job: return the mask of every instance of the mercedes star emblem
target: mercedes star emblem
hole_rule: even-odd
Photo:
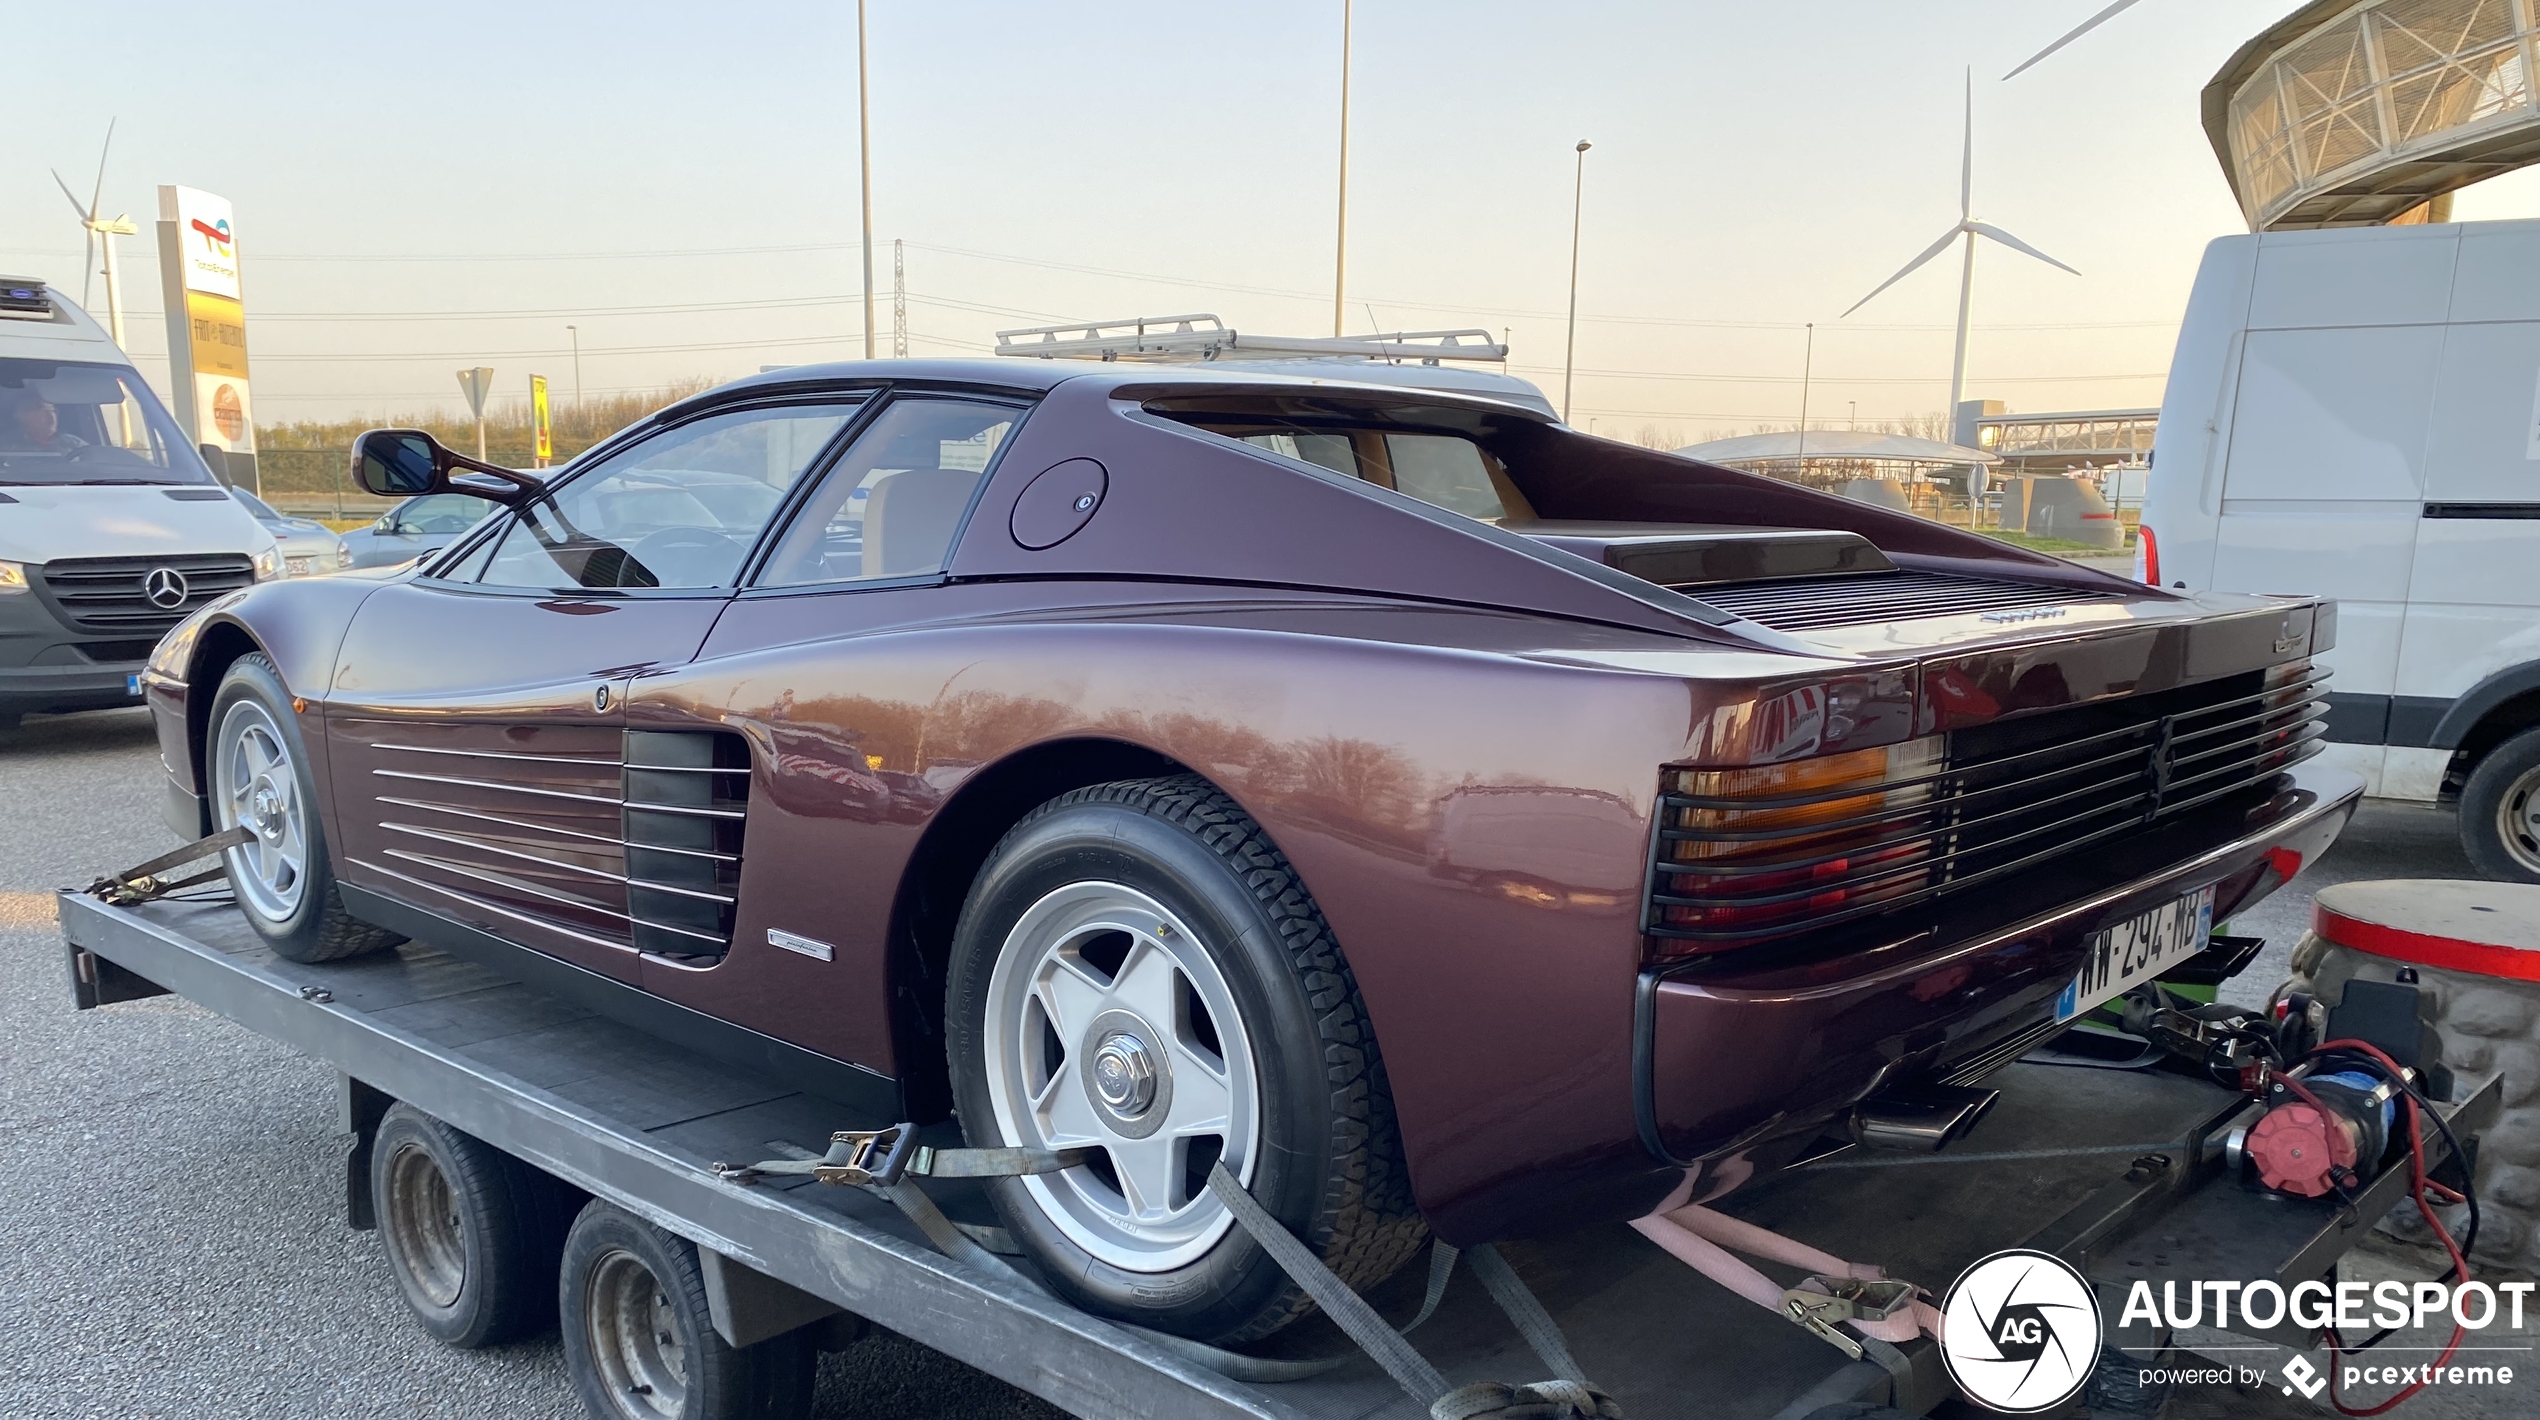
[[[186,578],[174,568],[163,566],[151,569],[143,578],[142,591],[145,598],[155,607],[165,610],[172,610],[182,606],[188,597],[189,587]]]

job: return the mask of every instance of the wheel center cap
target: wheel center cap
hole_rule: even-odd
[[[1111,1034],[1098,1044],[1090,1067],[1094,1086],[1101,1101],[1118,1115],[1131,1119],[1143,1115],[1153,1102],[1156,1088],[1154,1060],[1147,1044],[1139,1036],[1124,1031]]]
[[[1167,1037],[1136,1012],[1114,1006],[1090,1021],[1069,1061],[1104,1128],[1122,1140],[1144,1139],[1159,1131],[1171,1111],[1174,1085]]]
[[[277,837],[281,831],[283,816],[279,795],[269,783],[258,783],[250,797],[249,814],[256,832],[269,839]]]

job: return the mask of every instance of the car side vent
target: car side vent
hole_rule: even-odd
[[[1802,631],[1940,616],[1985,613],[2101,602],[2110,595],[2054,585],[2031,584],[1937,573],[1899,571],[1895,572],[1682,587],[1682,591],[1710,605],[1777,630]]]
[[[622,814],[631,941],[637,949],[699,966],[721,958],[729,949],[734,922],[750,783],[750,762],[745,740],[725,732],[627,731],[624,737]]]

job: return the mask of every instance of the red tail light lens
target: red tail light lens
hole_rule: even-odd
[[[2162,581],[2157,538],[2152,527],[2146,524],[2138,526],[2136,555],[2134,572],[2137,579],[2147,585],[2160,586]]]

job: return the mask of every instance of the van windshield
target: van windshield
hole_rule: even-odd
[[[0,486],[91,484],[207,484],[214,481],[200,457],[177,430],[172,419],[134,371],[114,365],[0,357]]]

